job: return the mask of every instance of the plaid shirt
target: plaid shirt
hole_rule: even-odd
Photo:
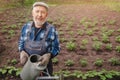
[[[48,34],[46,41],[46,43],[45,43],[47,47],[47,52],[52,54],[52,57],[56,56],[59,52],[60,50],[59,41],[58,37],[58,33],[54,27],[54,26],[51,25],[51,27]],[[31,24],[29,21],[28,23],[24,25],[21,31],[20,40],[19,38],[18,47],[19,51],[25,50],[24,49],[24,44],[27,38],[28,38],[27,35],[29,31],[29,28],[28,28]],[[44,26],[48,25],[48,24],[46,21],[45,24],[44,24],[42,29],[41,27],[41,29],[35,36],[35,29],[34,24],[32,27],[30,33],[30,38],[32,41],[34,37],[34,41],[40,41],[44,36],[45,31]]]

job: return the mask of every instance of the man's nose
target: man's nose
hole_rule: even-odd
[[[38,16],[41,17],[42,15],[41,11],[40,13],[39,11]]]

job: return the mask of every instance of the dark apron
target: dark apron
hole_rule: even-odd
[[[38,41],[35,41],[36,35],[35,35],[31,41],[30,36],[30,35],[32,28],[32,27],[34,23],[32,21],[28,27],[27,39],[24,44],[24,48],[26,52],[30,55],[34,54],[38,54],[42,56],[44,54],[47,52],[47,46],[45,45],[47,36],[50,28],[50,24],[45,24],[48,25],[43,27],[45,27],[44,30],[45,28],[44,38],[43,36],[42,40]],[[39,29],[38,34],[40,31]]]
[[[45,40],[44,39],[40,41],[36,41],[28,39],[28,40],[25,41],[25,43],[24,48],[26,52],[30,55],[34,54],[38,54],[42,56],[42,55],[46,53],[47,49],[47,47],[45,45]]]
[[[29,31],[30,31],[27,35],[27,39],[24,44],[24,48],[26,52],[30,55],[34,54],[38,54],[42,56],[44,54],[47,52],[47,48],[45,44],[46,40],[46,38],[48,34],[50,28],[49,23],[46,27],[46,29],[43,39],[40,41],[34,41],[34,39],[32,40],[30,40],[30,34],[32,26],[29,26]],[[52,61],[51,58],[47,66],[48,70],[50,75],[52,75],[53,70],[52,65]]]

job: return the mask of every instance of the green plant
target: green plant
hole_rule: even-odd
[[[3,75],[7,75],[8,74],[12,76],[19,76],[21,71],[21,68],[17,68],[12,66],[5,66],[1,68],[0,69],[0,73]]]
[[[60,38],[60,42],[66,42],[68,40],[64,38]]]
[[[111,30],[113,29],[109,30],[106,32],[104,33],[108,36],[111,36],[115,30]]]
[[[81,42],[82,45],[86,45],[88,42],[88,40],[87,39],[83,39]]]
[[[120,43],[120,36],[117,36],[115,39],[115,41]]]
[[[16,29],[18,27],[14,24],[10,26],[12,29]]]
[[[8,71],[8,74],[11,75],[15,76],[19,76],[21,71],[21,68],[16,68],[12,66],[7,66],[9,67],[6,67]]]
[[[52,61],[53,64],[57,64],[58,63],[58,59],[57,58],[53,58]]]
[[[80,63],[82,67],[86,67],[88,64],[87,60],[85,59],[80,59]]]
[[[2,32],[3,34],[9,32],[5,29],[2,29]]]
[[[112,50],[112,44],[108,43],[107,45],[106,43],[106,49],[108,50]]]
[[[15,31],[14,30],[10,30],[9,29],[8,34],[10,34],[11,37],[15,35]]]
[[[93,31],[99,31],[99,28],[97,27],[92,28]]]
[[[2,29],[6,29],[10,28],[10,26],[3,26]]]
[[[83,23],[83,25],[86,29],[87,28],[91,26],[91,22],[87,21]]]
[[[71,22],[70,20],[68,23],[67,21],[68,27],[69,28],[71,28],[73,24],[72,20]]]
[[[16,59],[12,59],[11,61],[11,65],[12,63],[13,65],[17,64],[17,60]]]
[[[70,31],[69,33],[70,35],[74,35],[74,31]]]
[[[96,37],[96,36],[91,39],[94,41],[98,41],[99,40],[98,37]]]
[[[71,75],[72,76],[79,78],[83,76],[83,73],[80,71],[75,70]]]
[[[19,29],[22,25],[22,23],[21,23],[16,24],[19,26]]]
[[[93,48],[94,49],[98,51],[99,50],[101,50],[102,44],[101,42],[97,41],[95,41],[92,46]]]
[[[116,76],[120,77],[120,72],[118,71],[111,70],[109,71],[103,69],[99,71],[94,70],[92,71],[83,72],[75,70],[74,71],[70,71],[66,70],[67,71],[63,70],[65,71],[59,71],[54,73],[54,75],[60,75],[62,73],[65,78],[68,77],[75,77],[81,80],[86,80],[92,78],[97,77],[101,80],[105,80],[112,79],[110,80],[114,79],[115,75]]]
[[[16,71],[18,69],[14,68],[16,67],[10,66],[8,68],[7,66],[8,72],[8,74],[13,75]]]
[[[78,33],[78,35],[82,35],[80,36],[84,35],[84,30],[79,30]]]
[[[96,61],[94,63],[95,66],[101,67],[103,64],[103,60],[98,58],[97,60],[96,58]]]
[[[59,32],[59,35],[64,35],[64,32],[60,31],[62,32]]]
[[[91,36],[92,34],[93,36],[93,30],[88,30],[87,29],[86,34]]]
[[[76,44],[74,42],[70,41],[71,42],[67,42],[66,47],[68,50],[74,51],[76,48]]]
[[[68,66],[73,66],[74,65],[74,61],[72,60],[67,60],[66,62],[65,60],[65,65]]]
[[[62,23],[65,22],[65,18],[63,17],[62,16],[59,20],[61,24]]]
[[[120,46],[116,46],[115,49],[116,51],[120,53]]]
[[[16,76],[19,76],[21,72],[22,68],[17,68],[16,71]]]
[[[70,75],[70,71],[66,70],[67,71],[63,71],[60,73],[64,74],[64,77],[69,77]]]
[[[101,28],[101,32],[103,33],[107,32],[108,28],[106,26]]]
[[[105,26],[107,24],[104,20],[103,22],[102,20],[101,25]]]
[[[120,32],[120,28],[116,30],[118,31],[116,32]]]
[[[7,73],[7,69],[3,68],[0,68],[0,72],[3,76],[4,75]]]
[[[106,43],[111,41],[109,39],[109,38],[106,34],[102,34],[102,41]]]
[[[111,25],[115,25],[116,21],[117,20],[110,20],[108,23]]]
[[[86,46],[84,45],[80,45],[80,49],[82,50],[86,50]]]
[[[114,57],[112,58],[111,58],[107,61],[109,61],[111,65],[116,66],[116,65],[120,65],[120,59]]]
[[[98,23],[98,21],[96,20],[90,24],[92,25],[90,26],[95,27]]]
[[[84,24],[84,23],[87,19],[87,17],[83,17],[80,21],[80,24]]]
[[[72,37],[72,38],[69,39],[70,42],[73,42],[76,46],[75,40],[76,42],[76,39]]]

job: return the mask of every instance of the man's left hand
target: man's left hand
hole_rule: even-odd
[[[50,53],[46,53],[48,54],[44,54],[44,55],[40,57],[39,62],[38,64],[41,65],[46,66],[49,62],[51,55]]]

